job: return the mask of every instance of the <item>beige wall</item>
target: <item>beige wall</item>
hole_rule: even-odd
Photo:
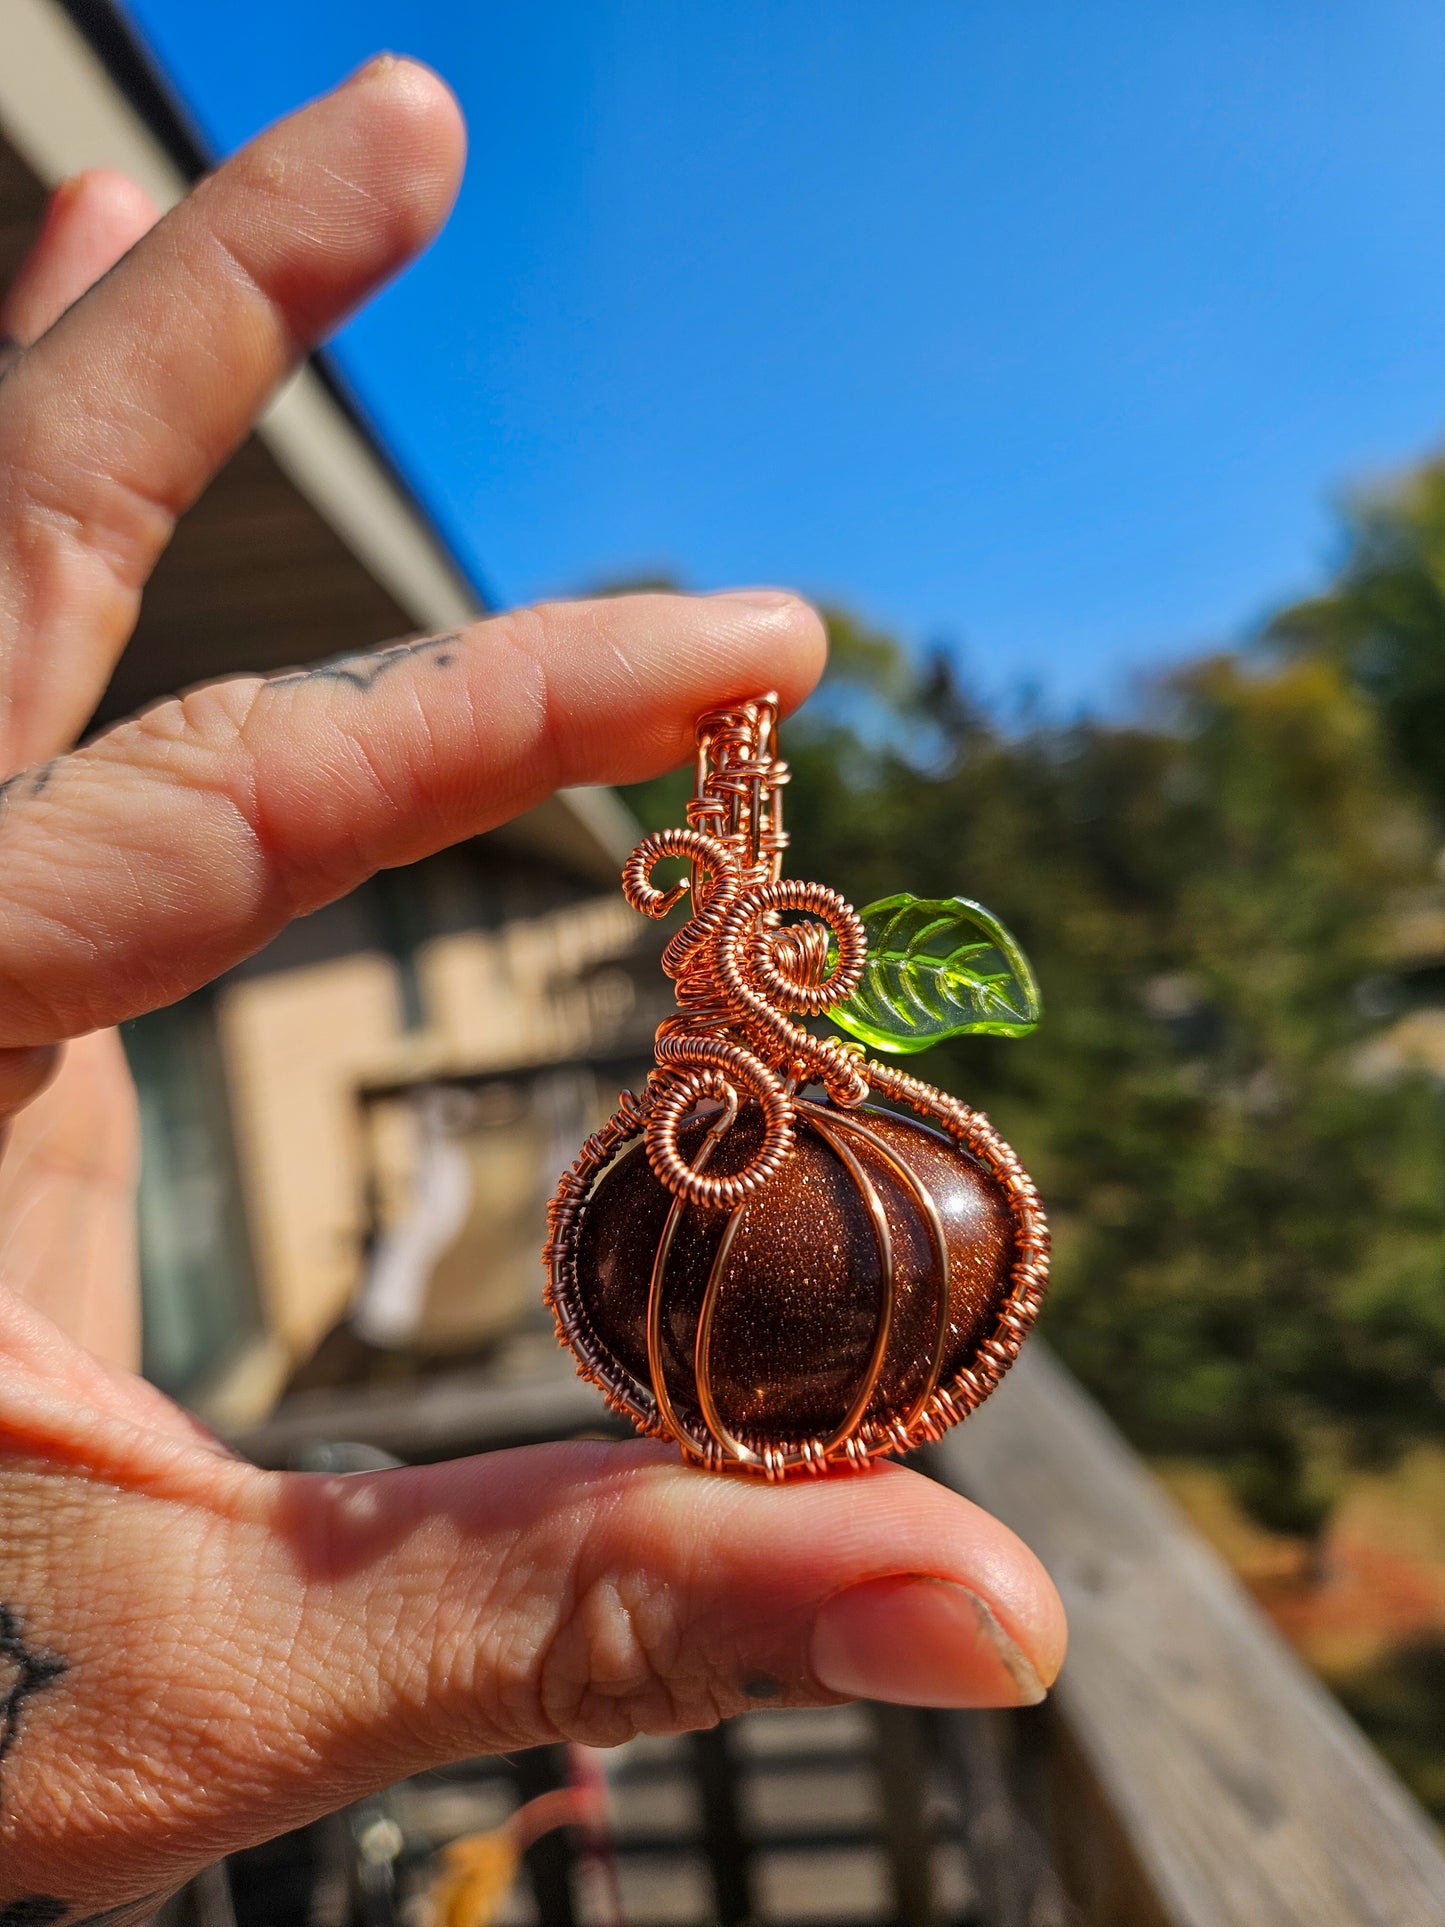
[[[220,992],[217,1016],[266,1329],[294,1360],[305,1356],[348,1309],[360,1284],[368,1178],[374,1185],[380,1223],[394,1223],[406,1213],[417,1154],[415,1119],[404,1098],[363,1108],[358,1097],[364,1085],[557,1062],[591,1049],[626,1019],[633,994],[625,976],[596,968],[631,948],[641,924],[620,898],[607,896],[513,923],[496,932],[465,932],[433,940],[417,956],[427,1027],[403,1031],[397,966],[386,956],[369,953],[234,980]],[[438,1258],[426,1301],[427,1342],[469,1341],[521,1314],[539,1287],[534,1246],[540,1242],[540,1201],[558,1153],[542,1121],[521,1111],[511,1120],[478,1114],[475,1130],[462,1130],[473,1199],[462,1233]]]
[[[430,1033],[451,1060],[480,1069],[555,1059],[586,1050],[596,1037],[626,1017],[630,990],[612,979],[585,985],[578,981],[582,972],[626,952],[635,940],[641,923],[618,895],[578,904],[539,918],[515,921],[498,932],[466,932],[434,940],[420,951],[418,966]]]
[[[363,955],[231,983],[221,992],[217,1016],[265,1321],[294,1357],[306,1352],[337,1317],[355,1288],[364,1203],[359,1181],[363,1143],[355,1091],[386,1057],[401,1033],[396,966],[383,956]]]

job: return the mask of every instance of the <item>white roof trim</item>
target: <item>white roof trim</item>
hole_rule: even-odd
[[[50,0],[6,0],[0,11],[0,127],[43,182],[51,186],[88,166],[118,167],[145,188],[164,209],[182,196],[186,184],[174,164],[110,80],[101,61],[67,15]]]
[[[311,500],[372,576],[408,613],[420,629],[443,630],[462,625],[482,613],[480,603],[405,496],[397,490],[360,433],[309,366],[302,365],[275,396],[258,422],[258,431],[289,478]]]

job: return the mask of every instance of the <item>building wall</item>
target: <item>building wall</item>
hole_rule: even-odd
[[[292,927],[215,988],[128,1028],[146,1122],[147,1201],[142,1243],[153,1376],[217,1417],[236,1422],[264,1407],[331,1329],[351,1315],[380,1254],[394,1287],[371,1339],[422,1351],[475,1348],[528,1321],[539,1303],[544,1202],[575,1146],[615,1103],[616,1087],[577,1063],[626,1034],[643,1041],[656,1012],[640,1010],[628,959],[645,927],[620,899],[481,841],[385,876]],[[188,1234],[191,1261],[178,1264],[174,1246]]]

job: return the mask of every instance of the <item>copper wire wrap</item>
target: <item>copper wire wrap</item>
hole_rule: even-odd
[[[986,1398],[1012,1362],[1038,1310],[1047,1279],[1049,1238],[1038,1194],[1021,1164],[984,1116],[915,1077],[863,1057],[859,1045],[814,1037],[797,1018],[820,1015],[851,995],[866,963],[866,937],[855,909],[832,888],[783,878],[783,790],[790,772],[776,754],[777,698],[772,694],[705,713],[697,724],[696,783],[686,826],[646,836],[625,865],[621,886],[629,903],[647,917],[662,918],[690,895],[692,915],[663,949],[662,966],[675,985],[678,1010],[657,1029],[654,1067],[640,1097],[623,1092],[617,1112],[587,1142],[559,1184],[549,1209],[547,1300],[579,1370],[646,1434],[676,1440],[686,1457],[715,1470],[743,1470],[774,1479],[905,1451],[940,1435]],[[874,1223],[883,1292],[870,1360],[839,1427],[829,1436],[780,1444],[735,1437],[719,1416],[711,1394],[711,1318],[748,1200],[784,1171],[799,1127],[815,1132],[847,1168]],[[949,1384],[939,1383],[949,1328],[949,1256],[936,1210],[923,1187],[853,1111],[872,1094],[927,1119],[990,1171],[1003,1189],[1016,1229],[1009,1288],[991,1331]],[[640,1136],[652,1171],[674,1198],[650,1279],[648,1309],[649,1388],[624,1375],[591,1330],[579,1304],[573,1267],[578,1219],[602,1172]],[[919,1199],[939,1269],[939,1309],[930,1369],[909,1410],[884,1422],[867,1416],[888,1345],[894,1274],[886,1217],[853,1146],[863,1141]],[[662,1307],[668,1258],[681,1213],[689,1207],[729,1214],[708,1283],[697,1336],[696,1377],[702,1425],[695,1429],[681,1422],[661,1368]],[[706,1169],[716,1148],[748,1100],[760,1107],[764,1138],[747,1165],[724,1176]],[[679,1147],[679,1129],[706,1104],[721,1107],[691,1162]],[[666,888],[653,884],[654,871],[667,859],[683,859],[690,873]],[[808,1087],[821,1087],[826,1104],[804,1097]]]

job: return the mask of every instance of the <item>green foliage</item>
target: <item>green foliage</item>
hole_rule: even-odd
[[[1360,495],[1348,511],[1346,560],[1334,585],[1323,595],[1282,611],[1270,627],[1275,640],[1297,650],[1326,656],[1343,666],[1379,709],[1402,767],[1418,781],[1436,811],[1445,818],[1445,460],[1436,460],[1391,486]]]
[[[905,893],[874,903],[861,913],[869,949],[863,976],[854,995],[828,1012],[830,1019],[872,1048],[891,1053],[914,1053],[965,1033],[1021,1037],[1037,1026],[1042,1006],[1029,962],[1004,926],[980,905],[963,898],[919,899]]]

